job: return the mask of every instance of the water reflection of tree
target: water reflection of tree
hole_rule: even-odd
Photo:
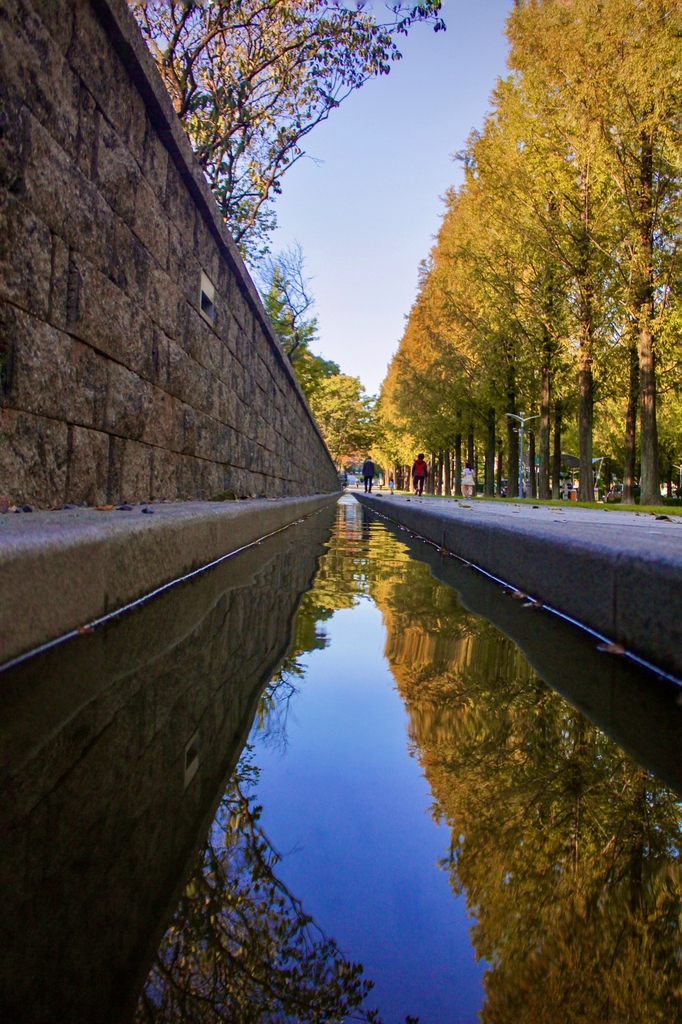
[[[453,592],[433,579],[424,565],[397,581],[374,584],[370,589],[383,611],[388,630],[387,656],[410,713],[412,739],[435,798],[434,813],[451,827],[451,850],[446,862],[455,892],[463,892],[476,919],[472,932],[476,953],[491,965],[485,976],[486,1003],[481,1013],[482,1024],[556,1024],[560,1022],[669,1022],[682,1020],[682,951],[680,941],[682,890],[680,807],[675,797],[536,677],[512,643],[457,604]]]
[[[338,505],[336,526],[326,551],[321,557],[313,586],[303,597],[296,616],[293,641],[285,659],[261,697],[256,718],[256,726],[264,742],[285,749],[287,742],[287,723],[293,700],[299,692],[299,684],[305,673],[304,654],[327,647],[329,640],[325,625],[337,609],[352,608],[363,594],[367,593],[369,579],[379,562],[369,554],[367,523],[361,507],[354,503]]]
[[[373,984],[362,977],[362,965],[346,961],[333,940],[326,938],[274,872],[279,857],[259,825],[260,808],[254,803],[258,771],[247,756],[241,761],[222,800],[202,854],[184,890],[175,918],[164,938],[137,1009],[135,1024],[173,1022],[267,1024],[291,1022],[332,1022],[350,1019],[379,1023],[378,1013],[361,1007]],[[337,609],[352,607],[367,589],[369,562],[361,507],[340,506],[337,527],[319,564],[313,588],[303,597],[296,616],[293,640],[286,657],[262,695],[257,712],[257,729],[268,742],[286,746],[287,718],[305,671],[304,654],[328,646],[325,624]]]
[[[288,1022],[330,1022],[348,1019],[378,1021],[377,1013],[360,1008],[372,984],[362,978],[362,966],[346,961],[333,940],[325,937],[273,871],[279,858],[259,824],[260,808],[255,805],[253,791],[258,774],[247,758],[242,760],[223,798],[202,855],[185,888],[174,921],[165,936],[137,1008],[135,1024],[170,1022],[269,1024]]]

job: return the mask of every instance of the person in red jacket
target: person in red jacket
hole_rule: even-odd
[[[423,492],[424,484],[428,475],[428,468],[424,458],[424,453],[419,453],[412,467],[412,475],[415,494],[421,496]]]

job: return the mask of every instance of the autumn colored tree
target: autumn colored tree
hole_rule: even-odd
[[[638,452],[641,458],[642,501],[659,503],[659,461],[682,460],[672,424],[682,343],[679,315],[680,279],[677,262],[682,175],[679,166],[682,83],[682,3],[678,0],[524,0],[513,6],[508,23],[510,76],[497,84],[483,129],[473,132],[459,158],[464,168],[464,184],[448,193],[442,227],[422,274],[419,294],[382,390],[382,408],[394,418],[385,429],[402,429],[434,452],[443,436],[461,437],[461,420],[474,422],[487,465],[501,457],[505,432],[510,496],[516,495],[517,439],[509,415],[524,410],[539,422],[539,496],[558,495],[560,461],[564,443],[577,444],[580,467],[580,498],[592,501],[596,456],[608,457],[609,475],[617,463],[624,479],[626,500],[634,501]],[[659,456],[658,421],[666,422],[666,450]],[[612,423],[616,416],[623,440],[616,443]],[[529,456],[534,463],[535,434],[532,426]],[[656,410],[670,400],[670,412]],[[486,492],[493,491],[486,471]]]
[[[327,0],[148,0],[128,0],[231,233],[244,254],[255,260],[267,250],[269,235],[275,225],[273,198],[280,192],[282,175],[304,155],[303,139],[347,97],[369,79],[386,74],[401,55],[396,40],[418,22],[430,23],[436,31],[443,29],[439,0],[423,0],[413,5],[391,5],[387,21],[381,21],[363,4],[350,6]]]

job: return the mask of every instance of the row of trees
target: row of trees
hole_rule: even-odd
[[[464,183],[447,194],[444,220],[432,252],[422,268],[419,293],[381,392],[384,460],[408,464],[417,445],[435,453],[460,449],[462,437],[475,432],[485,456],[485,492],[494,494],[494,466],[505,455],[510,495],[517,495],[518,437],[511,414],[537,414],[531,437],[531,462],[539,454],[538,497],[557,496],[562,446],[577,446],[581,500],[593,500],[595,455],[606,455],[623,473],[626,501],[633,501],[639,455],[642,503],[659,504],[661,467],[668,476],[682,454],[682,404],[680,400],[681,314],[678,254],[682,189],[682,1],[670,0],[517,0],[508,21],[510,76],[498,82],[486,122],[457,156],[464,168]]]
[[[443,862],[456,895],[463,894],[472,917],[471,941],[477,957],[486,963],[481,1024],[585,1024],[596,1021],[679,1021],[682,974],[678,940],[682,880],[679,853],[682,830],[678,797],[620,750],[614,742],[539,678],[513,641],[459,603],[456,593],[433,577],[415,545],[415,557],[390,575],[375,573],[369,590],[382,612],[387,631],[386,656],[409,715],[410,738],[433,795],[433,813],[450,831],[450,848]]]

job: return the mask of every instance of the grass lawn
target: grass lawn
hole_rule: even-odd
[[[585,502],[573,501],[506,498],[502,499],[486,497],[479,494],[475,500],[480,501],[507,502],[513,504],[521,504],[535,506],[543,505],[565,507],[576,507],[603,510],[610,512],[632,512],[657,515],[682,515],[682,506],[670,505],[625,505],[618,503],[608,504],[600,502]],[[442,496],[424,495],[424,497],[437,497],[446,500],[464,500],[450,496]],[[395,491],[399,494],[411,496],[411,492],[401,491]],[[388,490],[384,489],[382,493],[386,494]]]

